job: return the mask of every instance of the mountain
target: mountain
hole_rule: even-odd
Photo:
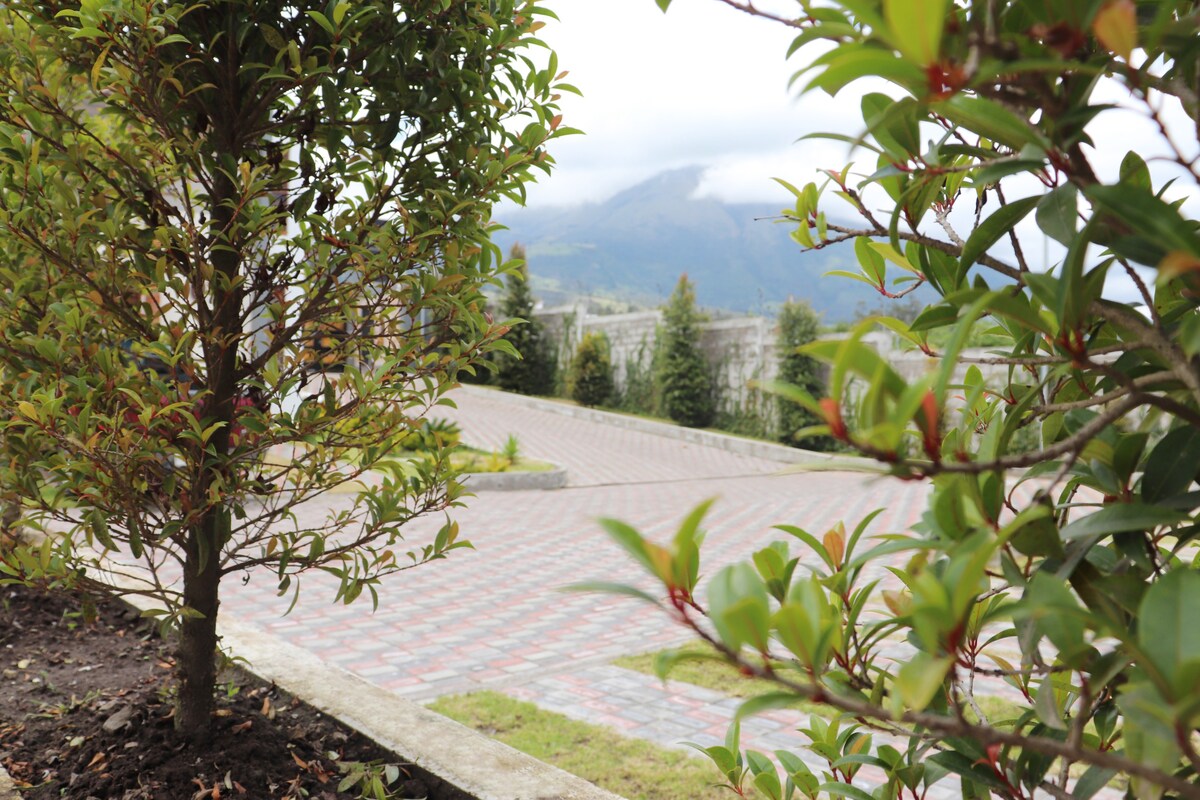
[[[700,305],[738,312],[768,312],[791,296],[809,301],[828,323],[851,319],[860,303],[876,307],[883,298],[862,283],[822,274],[833,269],[858,270],[849,243],[807,253],[789,237],[792,226],[771,221],[779,215],[782,205],[726,203],[712,197],[695,197],[704,168],[690,167],[659,174],[600,203],[566,208],[515,209],[498,220],[510,228],[494,237],[505,250],[515,241],[526,245],[530,270],[538,293],[550,306],[568,295],[598,294],[653,305],[663,302],[683,271],[694,281]]]

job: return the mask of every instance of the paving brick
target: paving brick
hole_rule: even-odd
[[[607,539],[596,519],[618,517],[660,540],[669,538],[690,509],[707,498],[718,498],[707,519],[703,574],[709,575],[774,540],[794,541],[771,528],[782,522],[819,534],[843,518],[850,525],[875,508],[887,509],[871,529],[875,533],[903,529],[918,519],[928,492],[922,484],[866,479],[857,474],[825,472],[780,474],[782,464],[547,412],[503,394],[469,393],[456,397],[460,409],[438,410],[461,425],[467,442],[494,449],[515,433],[525,454],[557,462],[568,470],[569,486],[557,491],[483,492],[452,513],[474,548],[382,581],[377,612],[370,614],[367,602],[348,607],[331,604],[338,582],[320,573],[303,576],[304,590],[291,616],[281,616],[292,598],[278,598],[269,573],[230,587],[223,600],[225,611],[399,694],[423,701],[439,695],[496,687],[549,709],[675,747],[683,740],[718,744],[741,701],[700,688],[623,670],[598,661],[677,645],[690,637],[664,614],[632,599],[559,591],[566,585],[586,581],[631,582],[647,590],[655,589],[623,551]],[[743,744],[768,752],[788,747],[818,771],[822,763],[802,748],[806,738],[795,731],[808,717],[796,712],[773,712],[744,722]],[[310,527],[351,506],[350,496],[326,495],[296,511],[298,524]],[[414,520],[404,531],[408,547],[430,541],[445,519]],[[956,797],[957,782],[943,780],[928,797]]]

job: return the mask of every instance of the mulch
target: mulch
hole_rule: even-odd
[[[15,587],[0,587],[0,762],[28,800],[59,798],[139,800],[215,800],[237,798],[310,798],[317,800],[367,797],[370,786],[361,781],[349,785],[356,775],[372,775],[356,765],[371,764],[393,797],[438,800],[472,800],[468,794],[406,763],[403,759],[274,687],[238,670],[223,674],[211,741],[199,747],[176,735],[172,721],[171,676],[173,668],[172,645],[156,636],[155,628],[121,603]]]

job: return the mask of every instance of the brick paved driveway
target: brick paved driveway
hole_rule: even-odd
[[[519,398],[477,390],[458,394],[459,411],[446,411],[462,425],[467,442],[495,448],[510,434],[517,434],[524,454],[554,461],[569,469],[569,487],[554,491],[482,493],[454,515],[477,550],[453,552],[450,558],[397,575],[383,587],[379,609],[372,615],[368,599],[347,607],[329,604],[335,590],[320,575],[306,579],[298,607],[287,617],[279,616],[287,603],[274,597],[271,580],[259,578],[227,590],[223,610],[387,688],[416,699],[489,687],[509,687],[608,661],[619,655],[656,649],[684,640],[687,635],[656,610],[627,599],[560,592],[561,586],[580,581],[628,581],[637,574],[632,562],[608,540],[594,520],[607,516],[625,520],[654,536],[666,538],[694,504],[711,497],[719,498],[708,520],[703,569],[706,574],[780,535],[770,526],[788,522],[819,533],[838,519],[854,520],[878,506],[888,508],[873,530],[881,531],[912,522],[923,508],[925,487],[843,473],[777,474],[785,465],[531,408]],[[348,498],[331,495],[303,513],[322,516]],[[428,536],[442,521],[430,518],[412,526],[413,538]]]

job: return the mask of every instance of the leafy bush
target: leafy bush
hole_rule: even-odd
[[[613,374],[608,341],[602,332],[587,332],[582,338],[576,350],[568,376],[568,390],[570,398],[586,406],[598,406],[606,404],[611,400],[614,390]]]
[[[825,421],[827,434],[878,463],[878,472],[930,485],[928,509],[914,529],[869,537],[873,517],[823,532],[784,524],[781,539],[698,585],[701,506],[664,546],[613,520],[608,531],[658,582],[656,592],[622,589],[661,606],[742,672],[775,683],[778,693],[748,702],[745,714],[809,699],[829,709],[800,732],[823,767],[783,749],[772,759],[741,747],[735,725],[724,745],[705,749],[731,789],[771,797],[918,798],[943,777],[957,780],[962,798],[1090,798],[1114,778],[1139,800],[1200,797],[1200,638],[1192,616],[1200,606],[1199,491],[1200,465],[1200,229],[1187,201],[1200,190],[1200,109],[1195,88],[1200,22],[1193,2],[1114,0],[1091,2],[850,0],[811,5],[794,21],[798,46],[821,41],[821,54],[800,70],[809,87],[836,94],[857,78],[886,79],[893,93],[866,93],[861,103],[867,164],[827,171],[821,182],[793,188],[795,239],[806,248],[853,245],[860,271],[849,275],[894,298],[925,284],[939,296],[913,320],[879,322],[942,360],[931,374],[909,381],[862,341],[870,320],[841,341],[816,341],[801,349],[833,366],[827,397],[795,387],[779,391]],[[1140,117],[1139,150],[1160,154],[1153,166],[1096,135],[1121,117]],[[1005,339],[995,355],[973,364],[960,351],[982,317]],[[1016,701],[1015,711],[989,717],[981,700],[1000,690]],[[852,378],[864,386],[854,412],[843,414],[841,401]],[[1020,432],[1040,423],[1041,447],[1025,451]],[[928,334],[942,328],[952,333],[936,352]],[[773,15],[741,0],[726,0],[752,14]],[[1041,265],[1027,255],[1045,250],[1055,261]],[[1127,286],[1127,300],[1105,290]],[[998,367],[991,384],[980,367]]]
[[[552,342],[548,339],[543,325],[534,315],[535,302],[529,283],[529,275],[525,249],[519,244],[514,244],[509,255],[516,265],[508,275],[505,292],[501,299],[500,313],[512,327],[504,338],[515,348],[516,354],[501,352],[493,356],[496,367],[495,383],[504,389],[529,395],[549,396],[555,393],[558,369],[555,349]]]
[[[211,724],[222,580],[248,569],[275,575],[279,594],[297,593],[301,576],[316,569],[337,578],[336,600],[349,603],[388,575],[461,547],[453,522],[430,542],[403,551],[402,530],[408,519],[453,507],[461,493],[441,453],[362,490],[349,506],[312,525],[298,523],[294,506],[384,464],[473,361],[506,344],[483,310],[483,289],[501,269],[501,255],[489,239],[493,205],[503,197],[519,200],[535,170],[547,171],[546,142],[566,132],[554,105],[556,60],[539,69],[524,57],[546,11],[525,0],[330,3],[309,11],[282,2],[92,3],[71,6],[18,0],[0,8],[0,315],[0,402],[8,410],[0,426],[0,498],[22,497],[22,523],[49,535],[43,548],[18,547],[1,555],[0,582],[69,579],[110,591],[107,569],[122,562],[122,587],[160,601],[165,620],[178,626],[176,727],[190,738],[205,739]]]
[[[641,414],[659,415],[659,399],[656,393],[654,355],[657,351],[656,343],[643,339],[636,353],[625,360],[624,382],[617,405],[621,410]]]
[[[807,302],[790,300],[781,307],[778,318],[779,381],[816,396],[824,396],[823,368],[815,358],[802,352],[800,348],[816,339],[820,328],[820,318]],[[780,440],[789,445],[822,451],[829,450],[834,443],[828,436],[800,433],[805,429],[821,424],[823,419],[800,404],[783,402],[778,404]]]
[[[696,306],[694,286],[683,273],[663,310],[663,325],[657,343],[655,380],[662,412],[672,420],[689,427],[705,427],[712,424],[716,409],[714,390],[708,365],[698,345],[700,332],[699,327],[704,318]]]

